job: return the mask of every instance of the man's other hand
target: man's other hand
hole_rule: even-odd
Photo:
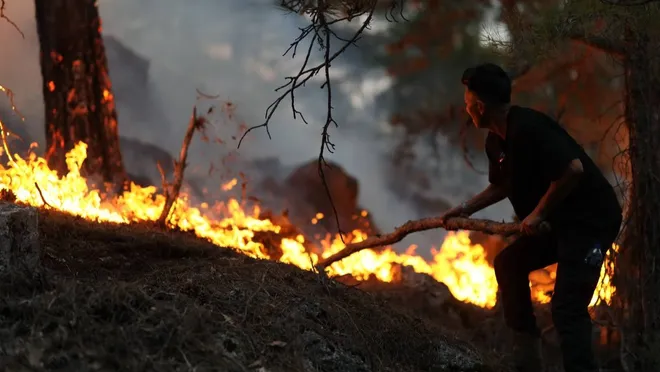
[[[532,213],[525,218],[521,223],[521,232],[526,235],[530,235],[543,232],[547,232],[550,230],[550,226],[539,214]]]
[[[464,204],[459,205],[448,210],[443,214],[440,216],[440,220],[443,224],[445,223],[447,219],[455,217],[469,217],[470,215],[466,210]]]

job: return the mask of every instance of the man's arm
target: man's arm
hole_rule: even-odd
[[[469,200],[463,203],[462,207],[464,214],[471,215],[484,209],[502,200],[506,197],[506,193],[504,189],[500,186],[494,184],[490,184],[483,191],[473,197]]]
[[[548,215],[561,201],[565,199],[576,186],[584,170],[582,163],[578,158],[571,160],[568,165],[560,177],[555,181],[553,181],[533,212],[530,214],[538,216],[542,219],[546,219]]]
[[[507,195],[505,190],[502,186],[505,181],[505,175],[500,168],[498,163],[496,154],[501,151],[497,145],[496,138],[490,133],[486,140],[486,152],[489,162],[489,170],[488,174],[490,184],[481,192],[459,206],[450,209],[443,214],[442,219],[459,216],[471,215],[496,203],[504,199]]]

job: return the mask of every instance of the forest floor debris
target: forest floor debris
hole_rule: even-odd
[[[0,367],[6,371],[49,370],[274,371],[493,371],[473,347],[446,330],[402,309],[396,309],[380,296],[332,281],[324,285],[314,273],[276,262],[253,259],[227,249],[223,249],[184,233],[164,232],[153,227],[99,224],[53,211],[40,210],[40,233],[45,275],[36,279],[11,273],[0,279],[0,351]]]

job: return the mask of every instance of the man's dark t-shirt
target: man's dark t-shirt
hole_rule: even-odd
[[[486,152],[489,159],[489,183],[504,187],[517,216],[522,220],[533,211],[550,186],[551,182],[558,180],[573,159],[580,158],[584,171],[576,187],[550,214],[547,219],[555,232],[567,236],[575,235],[588,236],[598,240],[614,238],[619,228],[622,212],[613,188],[592,160],[579,144],[556,122],[545,114],[532,109],[512,105],[508,114],[506,139],[502,139],[494,133],[489,133],[486,142]]]

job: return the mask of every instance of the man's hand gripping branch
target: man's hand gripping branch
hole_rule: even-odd
[[[457,217],[468,217],[475,213],[480,211],[502,200],[506,197],[506,191],[501,187],[494,184],[489,184],[489,186],[480,193],[474,196],[474,197],[458,206],[454,207],[450,209],[440,216],[441,221],[445,221],[450,218]]]

